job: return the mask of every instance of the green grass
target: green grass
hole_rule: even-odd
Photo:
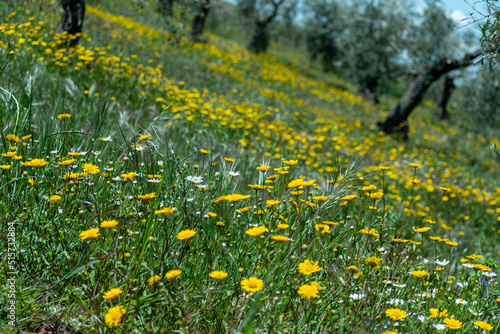
[[[498,331],[500,302],[497,282],[486,284],[484,274],[492,276],[498,272],[499,211],[498,158],[488,147],[496,141],[439,122],[432,117],[432,104],[427,102],[412,115],[410,142],[404,143],[375,131],[374,122],[383,118],[390,106],[373,106],[344,89],[353,87],[339,75],[321,73],[302,50],[292,54],[289,46],[274,43],[268,55],[250,55],[241,43],[207,32],[208,44],[189,43],[189,17],[175,18],[168,28],[151,6],[141,9],[118,2],[89,2],[83,35],[77,48],[69,50],[53,37],[60,13],[55,2],[43,1],[43,11],[30,2],[7,1],[0,4],[1,13],[11,13],[0,25],[0,59],[7,64],[0,78],[1,134],[0,205],[2,209],[2,240],[9,240],[7,223],[15,225],[16,263],[9,269],[9,248],[2,248],[1,277],[16,270],[16,328],[28,329],[65,324],[90,333],[155,333],[368,332],[434,332],[438,323],[454,327],[452,319],[460,320],[462,328],[448,331],[477,333],[474,322],[485,321]],[[14,330],[8,323],[9,284],[1,284],[0,331]],[[127,312],[114,323],[109,318],[119,305]],[[108,301],[102,294],[118,287],[123,293]],[[301,269],[308,259],[322,269],[312,272]],[[220,280],[209,277],[212,271],[225,271],[228,277]],[[253,289],[244,283],[251,276],[263,282]],[[179,231],[195,230],[191,239],[179,240]],[[164,276],[172,270],[182,271],[175,279]],[[99,227],[103,221],[116,221],[115,227]],[[29,167],[31,159],[42,159],[39,167]],[[398,321],[390,318],[404,311],[407,316]],[[251,231],[254,226],[261,226],[260,237]],[[434,308],[448,313],[436,318]],[[258,166],[270,166],[267,171],[256,170]]]

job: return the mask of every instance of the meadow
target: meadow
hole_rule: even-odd
[[[499,157],[495,132],[473,133],[433,118],[433,102],[424,102],[411,117],[410,142],[378,132],[374,122],[383,119],[395,98],[387,98],[387,105],[373,105],[356,96],[343,79],[321,73],[302,55],[275,42],[267,55],[252,55],[239,42],[208,32],[206,45],[189,42],[189,27],[179,17],[167,26],[151,2],[143,8],[117,1],[87,1],[85,27],[78,46],[69,49],[56,29],[61,13],[56,1],[6,1],[0,2],[0,115],[1,121],[0,194],[2,246],[0,332],[9,333],[68,325],[87,333],[497,333],[500,328],[500,293],[496,278],[500,256],[500,212]]]

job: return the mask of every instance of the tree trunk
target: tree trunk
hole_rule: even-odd
[[[414,109],[422,100],[426,92],[432,83],[437,80],[442,76],[454,70],[466,67],[474,63],[474,59],[490,51],[488,50],[478,50],[472,53],[466,54],[463,58],[458,60],[452,59],[445,59],[436,61],[428,68],[419,73],[410,84],[404,94],[398,102],[392,109],[384,122],[377,122],[378,128],[386,133],[399,132],[407,131],[403,134],[404,138],[408,133],[407,120],[410,114]],[[406,130],[397,129],[406,124]]]
[[[173,1],[175,0],[157,0],[157,9],[159,13],[166,17],[168,16],[172,16],[173,14]]]
[[[206,43],[206,39],[203,36],[203,31],[208,13],[210,8],[210,0],[200,0],[200,5],[199,10],[193,21],[191,36],[193,42]]]
[[[268,26],[274,19],[277,16],[279,7],[283,4],[284,0],[273,0],[272,3],[273,7],[273,11],[266,17],[262,19],[257,19],[256,24],[256,29],[249,45],[247,49],[251,52],[256,54],[266,52],[269,43]]]
[[[248,50],[252,53],[256,54],[266,52],[269,44],[269,36],[267,30],[267,24],[260,21],[256,22],[256,29],[249,45]]]
[[[434,112],[434,114],[442,120],[445,120],[449,118],[449,114],[447,110],[447,104],[452,94],[453,89],[456,87],[454,83],[454,77],[450,75],[446,75],[444,85],[443,92],[439,103],[437,108]]]
[[[74,46],[78,44],[78,41],[82,31],[82,29],[85,11],[85,4],[84,0],[59,0],[60,5],[64,8],[64,14],[58,26],[57,32],[64,35],[61,38],[70,46]]]

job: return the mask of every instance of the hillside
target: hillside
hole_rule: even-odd
[[[346,89],[351,84],[317,71],[302,52],[295,54],[277,42],[267,55],[252,55],[238,42],[207,32],[207,44],[191,44],[185,18],[178,18],[167,27],[152,5],[141,8],[132,3],[87,1],[84,31],[76,48],[67,48],[55,33],[61,13],[55,1],[5,1],[0,4],[4,16],[0,25],[0,58],[5,67],[0,76],[2,139],[0,204],[4,221],[15,226],[14,238],[5,223],[1,228],[2,239],[16,244],[2,248],[4,262],[2,275],[17,271],[15,299],[8,292],[13,289],[6,283],[2,288],[1,326],[8,328],[9,301],[16,300],[16,326],[31,330],[45,324],[64,324],[88,332],[246,332],[380,332],[392,330],[432,332],[443,318],[448,329],[459,325],[463,332],[474,332],[479,320],[499,329],[497,285],[480,283],[497,275],[500,237],[499,159],[490,146],[496,142],[434,119],[429,101],[412,113],[409,143],[376,131],[375,126],[391,106],[372,105]],[[121,288],[117,298],[102,298],[111,288]],[[296,320],[307,307],[311,313]],[[434,317],[434,309],[446,314]]]

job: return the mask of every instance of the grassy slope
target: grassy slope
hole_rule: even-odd
[[[268,55],[254,56],[233,41],[208,34],[207,45],[192,45],[186,38],[188,31],[178,23],[176,36],[162,29],[162,20],[150,9],[123,6],[123,2],[106,2],[103,9],[90,0],[85,25],[85,35],[76,51],[61,50],[51,39],[59,16],[56,3],[48,1],[41,12],[27,4],[25,10],[12,0],[0,5],[3,13],[16,13],[2,27],[0,33],[3,46],[1,56],[10,62],[0,77],[3,90],[2,135],[3,152],[9,151],[11,145],[5,137],[10,133],[21,135],[32,133],[34,140],[24,152],[24,159],[41,157],[62,158],[67,151],[99,151],[99,161],[126,160],[131,162],[121,167],[123,172],[132,170],[136,162],[145,161],[148,173],[158,173],[157,160],[167,159],[170,149],[181,152],[188,166],[199,162],[198,148],[211,149],[214,161],[226,156],[238,158],[233,168],[240,171],[240,182],[235,191],[248,192],[246,184],[255,182],[255,167],[263,163],[278,168],[281,159],[299,159],[298,174],[317,179],[325,188],[329,179],[353,161],[361,168],[354,186],[381,182],[377,166],[381,164],[390,167],[386,174],[388,180],[386,206],[388,219],[397,220],[403,210],[408,216],[408,238],[412,235],[411,226],[421,226],[427,218],[438,222],[433,233],[459,242],[458,254],[478,253],[498,259],[498,222],[498,162],[486,139],[437,122],[431,115],[432,106],[425,104],[412,115],[411,142],[406,144],[376,132],[373,124],[384,117],[388,107],[375,107],[339,87],[348,84],[318,80],[325,75],[312,71],[303,55],[284,53],[277,44]],[[167,154],[163,159],[159,154],[142,161],[130,146],[137,136],[147,132],[154,134],[156,151]],[[22,168],[9,173],[2,170],[3,207],[10,201],[7,193],[21,190],[6,181],[7,177],[23,178]],[[412,184],[413,168],[407,166],[413,161],[423,164],[417,171],[418,184]],[[64,112],[72,113],[70,122],[59,124],[55,116]],[[40,259],[37,266],[62,260],[50,255]],[[114,138],[112,149],[97,139],[107,136]],[[51,196],[56,189],[43,187],[39,196]],[[407,209],[409,194],[416,194]],[[10,94],[14,95],[21,106],[20,110]],[[444,195],[441,186],[451,189]],[[80,209],[76,206],[71,209],[75,214]]]

